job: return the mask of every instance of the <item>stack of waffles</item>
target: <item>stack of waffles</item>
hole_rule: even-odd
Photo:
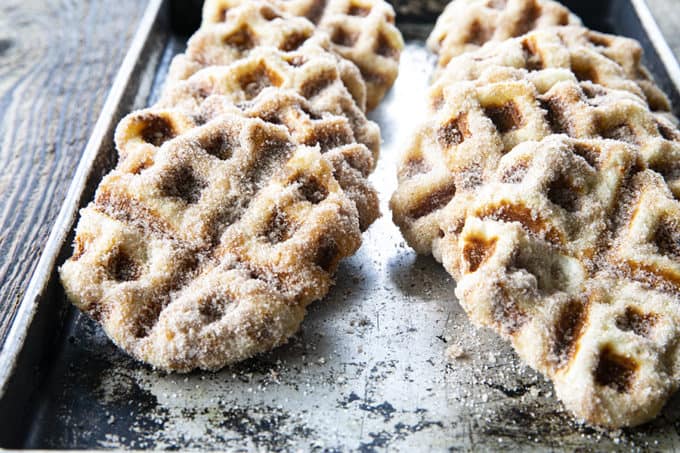
[[[549,0],[455,0],[446,8],[428,43],[441,58],[428,97],[429,113],[399,164],[399,185],[391,203],[394,218],[410,245],[420,253],[434,255],[457,281],[456,296],[474,324],[489,327],[511,342],[522,360],[552,380],[559,398],[581,420],[611,428],[641,424],[655,417],[678,386],[680,375],[680,201],[680,136],[667,99],[641,64],[641,46],[634,40],[592,32],[578,25],[580,21],[562,6]]]
[[[119,123],[115,138],[119,159],[117,167],[102,180],[93,202],[81,211],[72,257],[59,269],[69,300],[97,321],[116,344],[135,357],[165,370],[217,369],[282,344],[298,330],[308,305],[328,293],[340,260],[355,253],[361,242],[361,235],[379,215],[377,194],[366,179],[374,169],[380,146],[379,127],[366,118],[366,109],[376,106],[394,81],[403,40],[394,26],[394,11],[381,0],[345,0],[277,2],[207,0],[202,28],[190,39],[186,53],[175,57],[161,99],[153,107],[130,114]]]

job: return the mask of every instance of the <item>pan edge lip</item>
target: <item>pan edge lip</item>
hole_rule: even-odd
[[[0,408],[4,403],[8,386],[17,366],[17,361],[23,349],[41,298],[47,287],[66,239],[70,233],[78,211],[81,197],[86,187],[89,175],[108,131],[112,125],[114,116],[125,94],[126,89],[148,39],[150,33],[154,27],[167,0],[150,0],[127,52],[122,62],[83,152],[66,195],[22,299],[17,310],[4,344],[0,350]]]

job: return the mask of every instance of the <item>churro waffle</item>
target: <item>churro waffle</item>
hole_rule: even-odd
[[[487,175],[493,173],[501,157],[520,143],[530,140],[540,140],[552,134],[566,134],[575,138],[593,138],[600,137],[621,140],[639,147],[641,156],[648,160],[655,156],[674,156],[680,145],[675,140],[674,126],[664,116],[650,112],[645,101],[629,92],[609,89],[589,82],[579,82],[571,71],[535,72],[513,68],[489,68],[479,80],[435,85],[429,93],[431,116],[418,131],[402,161],[400,172],[400,185],[393,199],[394,218],[412,247],[420,253],[432,253],[432,244],[440,233],[437,218],[440,209],[448,204],[455,195],[483,184]],[[677,178],[675,171],[666,170],[669,181]]]
[[[254,100],[233,105],[228,97],[216,95],[208,97],[194,114],[188,115],[178,110],[152,108],[132,113],[122,120],[116,131],[116,143],[120,156],[119,169],[135,173],[151,165],[156,151],[166,141],[190,129],[226,114],[261,119],[268,123],[286,126],[291,136],[291,141],[298,145],[319,146],[322,153],[334,166],[334,174],[340,185],[357,207],[362,230],[367,229],[379,215],[377,194],[366,179],[373,170],[379,153],[380,133],[376,124],[366,120],[364,116],[354,117],[362,124],[352,123],[343,115],[334,115],[326,111],[314,109],[302,96],[290,90],[268,87],[263,90]],[[351,100],[347,100],[347,105],[352,105]]]
[[[196,32],[188,42],[186,53],[178,55],[173,59],[166,82],[167,87],[188,78],[200,69],[210,66],[224,66],[248,56],[252,50],[261,46],[271,47],[285,51],[297,50],[314,35],[315,27],[312,23],[303,17],[291,16],[277,10],[269,3],[262,1],[248,1],[230,10],[224,21],[212,24],[207,24]]]
[[[323,152],[332,151],[327,155],[335,164],[337,176],[341,185],[357,204],[362,228],[367,228],[378,216],[376,193],[364,179],[373,170],[378,157],[381,139],[378,126],[369,120],[357,105],[348,88],[363,96],[363,82],[358,73],[342,73],[336,64],[337,58],[319,47],[313,52],[284,52],[269,48],[253,50],[251,55],[229,66],[210,67],[200,71],[186,81],[180,82],[166,92],[154,108],[132,113],[122,121],[117,130],[116,141],[122,160],[121,164],[129,168],[142,168],[151,162],[153,153],[167,139],[227,112],[239,111],[247,116],[286,126],[297,144],[320,145]]]
[[[113,170],[101,183],[94,201],[82,211],[76,235],[74,255],[59,269],[66,292],[75,305],[101,322],[108,335],[121,347],[139,359],[168,370],[215,369],[284,343],[298,328],[309,303],[326,295],[339,260],[354,253],[361,241],[357,210],[333,176],[333,164],[316,149],[294,144],[286,128],[259,120],[226,114],[167,141],[155,151],[151,165],[140,171]]]
[[[573,72],[579,81],[588,81],[611,88],[629,91],[646,100],[654,112],[670,112],[670,103],[664,93],[656,86],[647,70],[641,63],[642,49],[639,43],[632,39],[595,32],[582,27],[571,26],[567,27],[554,27],[533,31],[521,37],[487,45],[479,51],[462,55],[454,59],[452,64],[440,72],[440,78],[454,81],[465,80],[476,80],[487,68],[495,66],[526,69],[531,72],[551,71],[565,69]],[[447,84],[446,80],[438,80],[438,83]]]
[[[525,142],[503,157],[496,174],[468,207],[461,231],[451,237],[442,261],[458,274],[457,296],[475,324],[489,327],[511,340],[521,358],[553,380],[557,395],[574,414],[590,423],[611,427],[638,425],[654,418],[677,387],[680,376],[677,343],[679,315],[671,308],[680,298],[676,283],[680,266],[668,240],[678,233],[669,225],[680,221],[678,201],[674,200],[659,174],[635,168],[635,148],[612,140],[571,140],[559,135],[536,142]]]
[[[445,67],[453,57],[476,49],[490,41],[501,41],[522,35],[533,30],[551,26],[574,25],[580,24],[580,20],[561,4],[551,0],[454,0],[445,8],[427,42],[429,49],[439,55],[439,67]]]
[[[334,87],[338,80],[345,87],[360,110],[365,112],[366,98],[366,85],[356,65],[323,48],[323,40],[314,38],[310,40],[294,51],[286,51],[266,46],[259,46],[251,50],[248,54],[228,65],[218,65],[205,67],[185,80],[179,78],[166,84],[158,105],[179,104],[184,91],[190,86],[186,83],[193,78],[193,92],[198,91],[195,87],[197,78],[205,84],[211,85],[206,76],[200,78],[197,74],[226,74],[234,80],[221,79],[221,87],[208,87],[211,93],[217,90],[222,93],[233,91],[235,101],[252,99],[263,89],[269,86],[288,88],[304,89],[303,96],[316,99],[321,94],[325,95],[333,91],[326,88]],[[184,98],[185,108],[194,108],[201,97],[196,93],[192,96],[197,99],[194,103],[185,104],[188,100]],[[209,94],[203,93],[204,97]]]
[[[671,191],[677,184],[676,157],[680,147],[680,135],[664,115],[652,113],[639,90],[621,91],[581,80],[567,68],[533,71],[513,66],[488,65],[475,80],[437,82],[430,92],[431,117],[418,132],[401,163],[398,188],[391,202],[394,218],[409,243],[420,253],[432,253],[458,281],[456,295],[472,320],[479,325],[490,327],[512,341],[520,357],[553,380],[558,395],[572,412],[590,423],[613,427],[638,425],[654,417],[677,386],[680,370],[676,362],[676,318],[668,310],[669,299],[677,303],[680,265],[674,252],[680,208]]]
[[[379,200],[376,192],[367,179],[374,169],[378,159],[380,143],[380,132],[378,126],[361,115],[353,117],[350,121],[346,115],[335,115],[327,111],[315,109],[306,99],[292,91],[272,88],[267,88],[251,102],[241,103],[237,106],[230,104],[225,97],[217,96],[210,97],[201,107],[199,114],[201,118],[214,118],[235,110],[249,118],[259,118],[270,123],[283,125],[287,128],[294,143],[309,146],[319,146],[322,154],[333,164],[334,170],[333,175],[347,195],[357,206],[361,230],[365,230],[379,217]],[[344,105],[340,99],[335,105]]]
[[[156,107],[162,109],[172,108],[185,112],[199,112],[207,99],[220,97],[220,104],[245,104],[256,99],[261,92],[267,88],[275,88],[280,91],[287,90],[293,91],[308,100],[308,111],[314,116],[319,118],[325,115],[342,116],[346,118],[356,141],[367,146],[376,160],[380,146],[380,132],[376,124],[368,120],[351,95],[348,87],[364,87],[361,78],[348,79],[341,74],[335,64],[336,58],[326,52],[312,53],[289,53],[267,48],[262,48],[253,51],[250,56],[229,66],[217,66],[204,69],[176,85],[162,96]]]
[[[392,85],[397,76],[400,54],[404,44],[402,36],[394,24],[395,14],[391,6],[383,0],[331,0],[323,2],[316,0],[295,0],[291,1],[269,0],[276,8],[292,15],[306,17],[317,25],[319,31],[330,40],[332,49],[340,55],[355,63],[360,70],[367,86],[367,110],[374,109]],[[241,4],[244,0],[207,0],[204,5],[203,26],[209,24],[223,22],[233,8]]]
[[[638,147],[640,157],[648,166],[661,172],[674,190],[677,184],[677,171],[672,163],[680,148],[677,130],[664,116],[652,113],[641,98],[628,92],[610,89],[588,82],[579,82],[576,76],[568,70],[553,72],[532,72],[515,68],[491,67],[476,80],[453,83],[435,83],[429,94],[431,116],[418,131],[402,160],[399,188],[395,194],[392,205],[395,219],[412,246],[421,253],[432,253],[432,244],[441,233],[437,224],[438,211],[463,192],[476,190],[496,168],[502,156],[524,141],[537,141],[553,134],[565,134],[577,138],[606,138],[620,140]]]
[[[160,108],[174,108],[187,112],[196,112],[208,97],[214,95],[224,96],[233,104],[251,101],[263,90],[268,87],[293,90],[307,99],[314,108],[320,111],[344,115],[358,128],[366,127],[365,115],[361,109],[364,84],[358,73],[343,73],[338,66],[337,57],[317,47],[318,52],[284,52],[271,48],[262,47],[252,51],[249,56],[228,66],[215,66],[206,68],[198,72],[185,81],[180,82],[165,91],[156,106]],[[368,146],[375,147],[375,143],[367,143]]]

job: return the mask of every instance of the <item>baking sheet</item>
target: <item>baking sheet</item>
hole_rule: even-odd
[[[288,345],[221,372],[166,375],[134,361],[116,348],[93,322],[73,308],[64,311],[65,323],[41,368],[47,370],[43,382],[30,401],[28,417],[12,434],[3,429],[4,446],[35,448],[162,448],[332,451],[578,449],[666,450],[680,447],[680,415],[676,397],[657,420],[641,428],[607,433],[576,424],[556,400],[551,387],[541,376],[520,364],[512,349],[491,332],[472,329],[453,294],[455,283],[432,258],[417,257],[406,245],[390,218],[387,202],[396,185],[395,163],[424,110],[424,94],[434,59],[426,52],[423,42],[433,23],[400,22],[407,39],[399,79],[384,103],[370,117],[381,125],[384,142],[381,159],[372,180],[380,191],[383,215],[365,235],[360,253],[341,264],[336,285],[325,299],[312,305],[300,332]],[[138,107],[150,104],[157,95],[171,56],[180,51],[186,38],[173,32],[169,3],[157,4],[161,15],[146,42],[145,60],[139,63],[117,106]],[[608,14],[591,18],[591,25],[604,30],[647,37],[653,72],[669,89],[674,83],[639,22],[631,1],[613,0],[597,4]],[[113,163],[111,146],[102,142],[100,171],[89,176],[96,182],[100,172]],[[58,284],[40,303],[67,307]],[[585,2],[567,2],[571,7],[588,6]],[[17,418],[5,411],[3,419]]]

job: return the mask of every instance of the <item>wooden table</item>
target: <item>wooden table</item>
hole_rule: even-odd
[[[0,345],[2,343],[48,236],[83,150],[110,86],[143,13],[146,2],[131,0],[102,1],[30,0],[2,0],[0,7],[0,292]],[[680,7],[678,0],[648,0],[652,10],[676,55],[680,55]]]

